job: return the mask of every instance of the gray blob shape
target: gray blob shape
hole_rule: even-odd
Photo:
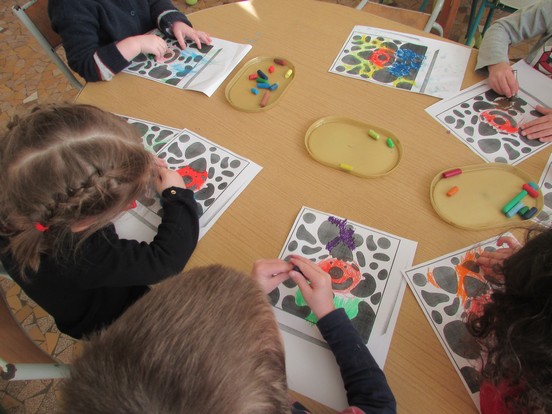
[[[223,169],[227,169],[229,165],[229,157],[224,157],[221,162],[221,164],[220,164]]]
[[[457,297],[456,296],[451,304],[444,307],[444,310],[447,315],[452,316],[456,314],[459,308],[460,304],[460,299]]]
[[[485,122],[481,122],[478,126],[478,133],[482,136],[486,137],[491,136],[493,136],[497,134],[497,132],[493,127],[486,123]]]
[[[456,129],[460,129],[465,125],[465,121],[461,119],[458,119],[456,124],[455,127]]]
[[[370,297],[370,302],[374,305],[378,305],[381,301],[382,297],[382,293],[380,292],[378,292]]]
[[[228,177],[234,177],[235,175],[233,171],[227,170],[223,170],[221,173],[221,175]]]
[[[509,160],[513,160],[517,159],[521,155],[519,151],[511,146],[510,144],[504,144],[504,148],[506,151],[508,155]]]
[[[440,324],[443,322],[443,318],[440,312],[433,310],[431,313],[431,317],[434,322],[438,324]]]
[[[472,137],[474,134],[474,128],[472,127],[466,127],[465,129],[464,127],[464,132],[467,136]]]
[[[366,245],[368,249],[368,250],[373,251],[377,250],[377,246],[374,240],[374,239],[373,235],[371,235],[366,238]]]
[[[447,266],[439,266],[433,269],[433,274],[434,278],[438,286],[445,291],[452,294],[456,293],[458,289],[458,278],[455,269],[451,267]]]
[[[429,306],[434,307],[449,300],[449,296],[445,294],[441,293],[436,293],[428,292],[423,290],[422,289],[421,294],[424,300]]]
[[[341,59],[343,63],[347,64],[348,65],[357,65],[361,63],[361,60],[356,57],[353,55],[346,55]]]
[[[479,280],[468,275],[468,276],[464,278],[464,282],[463,282],[466,293],[468,297],[474,297],[478,296],[482,294],[482,292],[486,290],[486,283]]]
[[[480,386],[482,379],[481,373],[473,367],[469,366],[465,366],[460,368],[460,372],[466,383],[471,393],[476,393],[480,390]]]
[[[335,258],[341,260],[345,262],[351,262],[353,259],[353,254],[351,250],[344,244],[340,242],[331,250],[331,255]]]
[[[230,167],[236,169],[240,167],[241,165],[241,161],[236,159],[230,162]]]
[[[207,162],[205,158],[201,158],[193,161],[189,164],[189,167],[198,172],[203,172],[207,170]]]
[[[425,286],[427,283],[427,279],[425,275],[421,273],[416,273],[412,276],[412,280],[415,285],[421,287]]]
[[[486,139],[482,139],[478,141],[478,145],[479,147],[484,153],[489,154],[497,152],[501,147],[501,141],[497,139],[493,138],[490,138]]]
[[[473,115],[471,118],[471,123],[472,125],[476,125],[478,123],[479,119],[478,115]],[[472,129],[472,135],[473,133],[473,127]]]
[[[296,236],[298,239],[314,245],[317,241],[315,237],[311,234],[303,224],[301,224],[298,228],[296,234]]]
[[[358,247],[362,245],[364,241],[362,236],[356,233],[354,233],[353,236],[353,240],[356,247]],[[352,228],[352,225],[351,227],[347,226],[348,228]]]
[[[357,251],[356,254],[356,258],[358,265],[362,268],[366,266],[366,260],[365,256],[361,251]]]
[[[219,155],[215,153],[211,153],[210,160],[211,160],[211,164],[215,164],[219,162],[220,161],[220,157]]]
[[[371,262],[369,265],[370,269],[375,270],[379,267],[379,264],[376,262]]]
[[[455,118],[453,116],[449,115],[444,118],[444,122],[448,124],[453,124],[455,122]]]
[[[386,237],[382,237],[378,239],[377,244],[380,248],[385,249],[389,249],[391,245],[391,241]]]
[[[315,219],[316,221],[316,216],[312,213],[308,212],[303,215],[303,221],[304,219],[305,223],[310,224],[314,223]]]
[[[208,184],[198,191],[194,193],[194,196],[196,200],[205,200],[209,199],[213,195],[215,191],[215,187],[210,183],[208,183]]]
[[[201,143],[197,142],[189,145],[185,150],[185,157],[188,159],[194,158],[199,156],[206,152],[206,147]]]
[[[552,192],[548,193],[543,196],[544,202],[544,203],[547,207],[552,208]]]
[[[387,269],[383,269],[378,272],[378,279],[381,280],[386,280],[388,276],[388,271]]]
[[[314,247],[304,246],[301,248],[301,252],[305,255],[309,256],[313,254],[315,254],[322,250],[322,248],[320,247]]]
[[[228,183],[224,182],[220,184],[219,184],[217,188],[220,190],[223,190],[227,187]]]
[[[292,252],[296,250],[298,246],[298,245],[297,241],[293,240],[288,245],[288,250]]]
[[[467,329],[465,323],[459,320],[455,320],[446,324],[443,329],[443,333],[446,341],[452,351],[463,358],[470,359],[478,359],[481,355],[481,347]]]
[[[367,343],[370,336],[371,331],[373,327],[376,315],[372,309],[368,304],[364,302],[360,302],[358,305],[358,313],[356,317],[351,320],[351,322],[356,329],[360,335],[364,343]],[[375,296],[373,294],[372,298]]]
[[[460,259],[457,257],[452,257],[451,260],[450,260],[453,265],[458,265],[460,263]]]
[[[335,225],[328,221],[324,221],[319,227],[317,231],[319,240],[324,244],[326,244],[332,240],[339,235],[339,228]]]
[[[213,167],[209,167],[208,174],[208,178],[211,179],[213,178],[216,172],[215,168]]]
[[[294,288],[298,285],[290,278],[288,279],[287,279],[283,282],[282,282],[285,287],[292,289]]]
[[[164,79],[172,75],[171,71],[166,69],[166,66],[162,66],[154,68],[148,73],[152,78],[159,79]]]
[[[205,206],[208,207],[214,203],[216,199],[214,198],[211,198],[207,199],[204,203]]]
[[[173,155],[178,158],[182,158],[183,154],[179,145],[175,142],[174,142],[167,148],[166,152],[167,152]]]
[[[388,262],[390,261],[390,257],[387,255],[383,253],[375,253],[373,256],[374,259],[377,260],[381,261]]]
[[[190,141],[190,136],[187,134],[183,134],[178,137],[178,141],[181,143],[188,143],[186,142]]]
[[[274,306],[277,304],[280,297],[280,292],[279,288],[276,288],[273,290],[268,294],[269,302]]]
[[[364,279],[359,282],[355,288],[351,290],[351,294],[357,297],[366,298],[373,294],[376,290],[377,284],[373,276],[367,273],[363,274]]]
[[[289,295],[284,297],[282,301],[282,309],[294,315],[302,318],[306,318],[311,312],[310,308],[307,306],[302,306],[300,307],[296,305],[294,296]]]

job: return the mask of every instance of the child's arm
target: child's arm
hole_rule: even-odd
[[[388,385],[384,374],[377,364],[356,330],[348,318],[343,309],[334,309],[333,294],[330,276],[321,270],[318,266],[307,259],[297,256],[292,256],[290,264],[298,266],[302,273],[293,270],[288,273],[297,284],[309,306],[318,318],[317,326],[333,352],[340,369],[347,393],[348,402],[351,406],[359,408],[367,414],[375,413],[383,414],[396,412],[396,403],[393,395]]]
[[[549,34],[552,29],[552,1],[541,1],[527,8],[523,9],[496,21],[487,31],[480,45],[476,70],[485,68],[489,69],[489,85],[496,92],[509,97],[517,93],[519,86],[510,66],[508,53],[510,44],[516,44],[524,40],[537,36]]]
[[[537,139],[542,142],[552,142],[552,108],[547,108],[537,105],[535,109],[544,115],[529,122],[522,124],[520,133],[524,136],[529,139]]]

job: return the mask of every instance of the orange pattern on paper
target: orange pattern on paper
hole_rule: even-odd
[[[455,265],[455,269],[458,279],[458,286],[456,296],[460,298],[463,306],[468,298],[468,296],[464,285],[464,281],[467,276],[472,277],[485,283],[485,279],[482,273],[476,273],[470,270],[463,265],[467,262],[475,262],[477,255],[481,253],[481,249],[479,248],[467,252],[458,265]],[[427,274],[427,278],[428,282],[437,288],[441,288],[440,287],[435,280],[432,270],[428,270]]]

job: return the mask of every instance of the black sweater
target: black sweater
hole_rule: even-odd
[[[75,258],[70,258],[62,265],[44,254],[41,258],[41,264],[37,273],[27,272],[28,281],[22,279],[17,265],[10,253],[4,251],[9,241],[5,238],[0,238],[1,260],[9,275],[19,284],[26,294],[46,311],[53,316],[60,331],[76,338],[80,338],[108,325],[123,313],[126,308],[149,290],[148,285],[159,282],[182,271],[196,246],[199,232],[199,226],[196,203],[191,190],[172,187],[163,191],[162,198],[164,203],[163,216],[156,238],[150,243],[119,239],[112,224],[95,233],[85,241]]]
[[[322,335],[327,342],[338,363],[347,394],[347,399],[350,407],[341,413],[354,414],[362,413],[369,414],[396,414],[396,402],[391,390],[388,385],[384,374],[365,345],[343,309],[337,309],[318,321],[317,325]],[[307,409],[296,403],[292,408],[292,414],[308,413]]]
[[[69,66],[87,81],[95,81],[104,80],[94,58],[95,53],[101,61],[114,75],[126,68],[130,63],[120,54],[115,43],[131,36],[141,35],[158,28],[168,36],[172,36],[171,27],[174,22],[181,21],[192,26],[184,14],[180,13],[170,0],[48,0],[48,11],[52,24],[52,28],[61,36],[68,61]]]

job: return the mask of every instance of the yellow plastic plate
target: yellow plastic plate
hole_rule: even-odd
[[[514,225],[519,225],[522,218],[517,214],[509,219],[501,210],[506,204],[522,191],[522,185],[531,181],[538,183],[522,171],[513,166],[500,163],[489,163],[480,165],[473,165],[462,167],[452,167],[439,173],[432,181],[430,191],[431,202],[437,214],[445,221],[457,227],[467,229],[484,229]],[[540,212],[543,206],[543,197],[540,189],[538,198],[533,198],[527,195],[520,201],[530,208],[536,206]],[[442,173],[457,168],[462,169],[462,174],[447,178],[442,178]],[[458,186],[458,192],[450,197],[446,195],[453,186]]]
[[[320,119],[312,124],[306,133],[305,140],[306,147],[312,158],[325,165],[365,178],[379,177],[390,173],[398,166],[403,154],[401,143],[393,133],[382,128],[352,119],[336,116],[330,116]],[[379,135],[379,139],[375,139],[369,135],[370,130]],[[387,140],[391,141],[391,147]]]
[[[236,74],[228,84],[225,90],[225,94],[226,98],[231,105],[237,109],[248,112],[254,112],[265,111],[273,107],[277,104],[284,93],[289,87],[295,77],[295,67],[289,60],[283,57],[256,57],[245,64],[241,70]],[[256,73],[259,69],[268,76],[268,80],[270,84],[278,83],[278,88],[269,92],[270,96],[267,105],[262,108],[261,103],[267,89],[258,89],[256,80],[250,80],[249,76]],[[285,61],[286,65],[280,65],[274,62],[274,59],[281,59]],[[250,90],[255,87],[258,91],[258,95],[253,94]],[[274,68],[274,72],[270,74],[269,69],[272,65]],[[291,74],[287,79],[285,75],[291,69]]]

